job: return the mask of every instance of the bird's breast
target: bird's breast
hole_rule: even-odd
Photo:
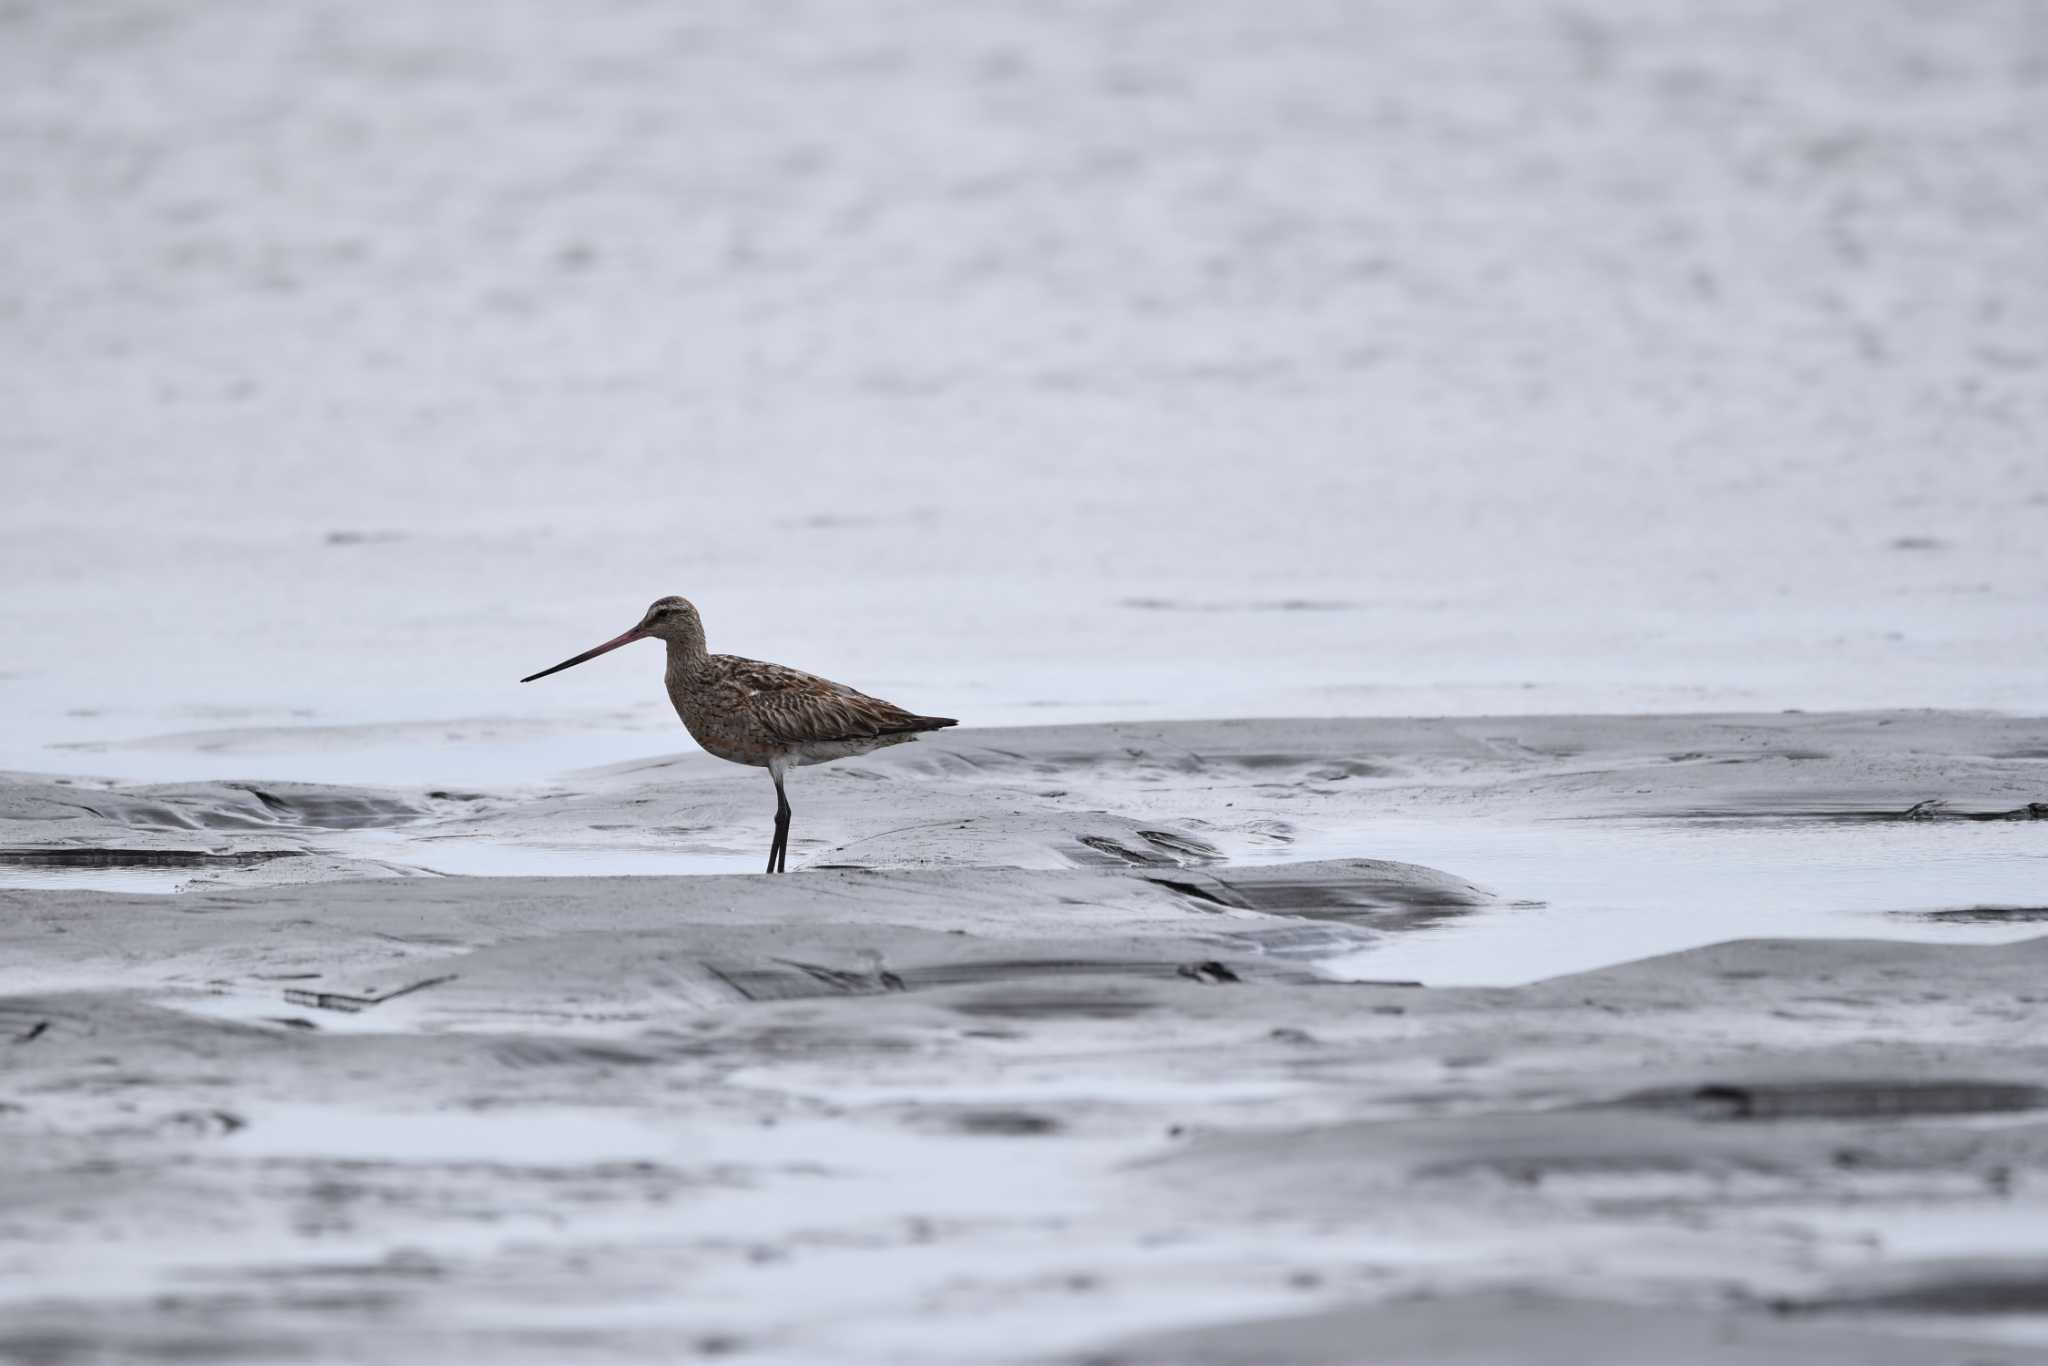
[[[705,697],[671,685],[670,695],[677,714],[693,740],[708,753],[725,761],[764,767],[781,749],[742,713],[718,705]]]

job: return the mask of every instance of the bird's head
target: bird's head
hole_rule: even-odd
[[[564,670],[641,639],[653,638],[680,644],[695,644],[701,651],[703,639],[703,628],[696,607],[685,598],[669,594],[653,602],[635,627],[615,638],[558,664],[521,680],[530,682]]]
[[[668,595],[654,601],[648,608],[640,623],[633,629],[639,636],[678,641],[702,636],[702,624],[696,608],[688,599],[675,595]]]

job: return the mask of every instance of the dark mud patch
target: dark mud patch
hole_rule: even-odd
[[[186,869],[257,866],[280,859],[304,857],[303,850],[270,850],[221,853],[178,850],[49,848],[41,849],[0,849],[0,866],[100,869]]]
[[[905,989],[897,974],[879,969],[861,970],[806,963],[793,960],[781,960],[768,964],[734,964],[707,962],[702,966],[744,1000],[761,1002],[843,996],[876,995]]]
[[[384,828],[411,823],[430,814],[427,809],[392,795],[345,788],[295,784],[222,783],[188,786],[160,786],[136,791],[171,805],[176,814],[207,829],[252,829],[286,827],[332,830]]]
[[[1094,851],[1095,857],[1079,856],[1076,861],[1086,866],[1117,866],[1154,867],[1177,866],[1174,860],[1149,850],[1131,848],[1114,839],[1103,836],[1079,836],[1077,842],[1085,848]]]
[[[1218,848],[1194,837],[1169,831],[1151,830],[1139,830],[1137,835],[1150,847],[1182,865],[1191,865],[1221,862],[1224,856]]]
[[[1004,1109],[966,1111],[952,1117],[950,1127],[960,1133],[978,1136],[1020,1137],[1049,1135],[1059,1132],[1063,1126],[1057,1118],[1028,1111]]]
[[[14,998],[0,998],[0,1043],[19,1045],[54,1042],[84,1037],[95,1032],[91,1013],[69,1007],[55,998],[39,996],[23,996]]]
[[[2048,1089],[2030,1084],[1977,1080],[1935,1081],[1867,1079],[1805,1081],[1718,1082],[1692,1087],[1646,1089],[1591,1108],[1646,1110],[1711,1121],[1826,1120],[1875,1120],[2017,1112],[2048,1108]]]
[[[1499,904],[1498,898],[1475,884],[1423,866],[1381,861],[1359,860],[1341,864],[1321,863],[1303,868],[1276,867],[1235,869],[1215,875],[1188,871],[1181,877],[1149,879],[1204,907],[1248,910],[1307,919],[1368,922],[1376,929],[1416,929]]]
[[[2048,1314],[2048,1260],[2022,1263],[1968,1263],[1940,1267],[1915,1278],[1845,1288],[1806,1299],[1773,1301],[1771,1308],[1782,1314],[1871,1313],[1965,1316],[2032,1315]]]
[[[158,1136],[182,1139],[197,1139],[225,1137],[247,1127],[247,1120],[236,1114],[223,1110],[210,1109],[180,1111],[160,1118],[151,1127],[151,1131]]]
[[[348,830],[391,827],[412,823],[433,814],[429,808],[395,795],[354,788],[282,783],[250,784],[230,782],[110,788],[60,783],[29,783],[0,786],[0,818],[44,822],[94,821],[110,826],[161,831],[211,831]]]
[[[1231,908],[1237,904],[1198,882],[1183,881],[1160,877],[1151,879],[1157,885],[1171,890],[1185,898],[1219,908]]]
[[[1319,782],[1339,782],[1357,778],[1368,778],[1392,776],[1400,773],[1398,769],[1356,760],[1319,762],[1304,775],[1311,780]]]
[[[1922,822],[1948,821],[2048,821],[2048,802],[2032,802],[2020,807],[2002,811],[1978,812],[1957,810],[1941,799],[1929,799],[1915,804],[1897,816],[1899,820]]]
[[[1972,907],[1943,909],[1930,911],[1909,911],[1893,912],[1897,916],[1930,923],[1949,924],[2018,924],[2048,922],[2048,906],[2017,906],[1981,905]]]
[[[1212,757],[1211,762],[1230,765],[1255,771],[1291,769],[1305,767],[1316,760],[1300,752],[1242,752]]]
[[[1576,819],[1622,820],[1676,820],[1714,822],[1751,822],[1837,824],[1847,825],[1908,823],[2048,821],[2048,802],[2032,802],[2011,809],[1974,810],[1957,807],[1940,798],[1918,801],[1902,810],[1822,804],[1785,806],[1741,805],[1674,809],[1645,813],[1620,813]]]
[[[1500,1363],[1580,1363],[1598,1366],[1657,1362],[1701,1366],[1926,1366],[1991,1366],[2041,1360],[2036,1349],[1883,1334],[1855,1325],[1789,1317],[1800,1306],[1776,1305],[1781,1315],[1738,1314],[1721,1307],[1641,1306],[1543,1297],[1531,1291],[1487,1291],[1479,1293],[1430,1293],[1303,1314],[1163,1330],[1058,1359],[1066,1366],[1344,1366],[1367,1362],[1396,1366],[1496,1366]]]
[[[1079,856],[1076,861],[1086,866],[1139,867],[1191,867],[1222,862],[1224,857],[1221,850],[1192,836],[1162,830],[1142,830],[1136,832],[1139,843],[1127,844],[1109,836],[1089,835],[1078,837],[1078,843],[1092,851],[1094,856]]]
[[[1736,753],[1689,751],[1664,755],[1668,763],[1709,763],[1719,765],[1735,765],[1755,763],[1774,759],[1791,762],[1825,761],[1834,757],[1830,752],[1811,749],[1783,749]]]

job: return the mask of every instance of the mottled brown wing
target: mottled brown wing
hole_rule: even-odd
[[[745,709],[773,738],[790,743],[864,739],[933,728],[933,718],[924,718],[839,683],[784,666],[726,655],[722,672],[727,683],[745,692]]]

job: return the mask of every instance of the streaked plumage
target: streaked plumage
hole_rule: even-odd
[[[784,790],[784,774],[789,767],[825,762],[916,739],[918,734],[958,724],[953,718],[921,716],[847,686],[782,665],[708,652],[701,620],[694,606],[682,597],[668,596],[654,602],[636,627],[613,640],[521,681],[531,682],[642,638],[660,638],[667,646],[666,686],[681,721],[698,744],[719,759],[768,768],[777,792],[777,817],[767,872],[783,871],[786,861],[790,810]]]

